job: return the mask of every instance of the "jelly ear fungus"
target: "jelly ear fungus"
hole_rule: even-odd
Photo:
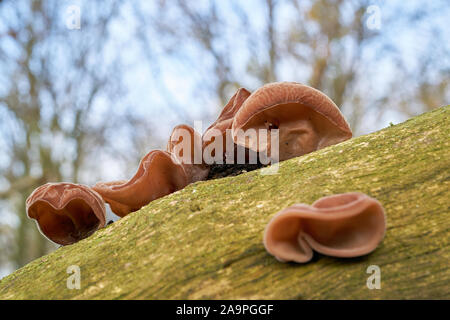
[[[188,125],[183,124],[177,126],[174,128],[167,144],[166,150],[170,153],[175,160],[181,164],[185,171],[188,179],[188,183],[192,183],[197,181],[204,180],[208,175],[210,167],[203,162],[202,138],[201,135]]]
[[[74,243],[89,236],[98,229],[105,226],[106,213],[104,203],[99,194],[87,186],[78,184],[68,183],[47,183],[34,190],[32,194],[26,199],[26,209],[29,218],[36,220],[40,230],[50,240],[61,245],[66,245]]]
[[[234,116],[232,126],[233,139],[235,143],[257,152],[270,151],[270,131],[278,128],[279,136],[279,160],[281,161],[305,154],[343,141],[352,137],[352,132],[341,112],[331,99],[321,92],[308,86],[292,82],[269,83],[252,93],[243,103]],[[259,129],[264,129],[268,131],[267,142],[261,143],[258,138]],[[254,128],[257,134],[253,137],[240,134]]]
[[[341,257],[355,257],[365,255],[373,251],[383,239],[386,226],[384,209],[377,200],[362,193],[352,192],[353,193],[338,194],[322,198],[315,202],[311,206],[303,204],[296,204],[280,211],[274,216],[266,227],[264,235],[264,244],[267,251],[281,261],[292,261],[300,263],[308,262],[313,257],[313,250],[328,256]]]
[[[172,159],[171,154],[165,151],[155,150],[150,152],[142,158],[136,173],[131,179],[127,181],[99,182],[93,187],[110,206],[112,211],[116,214],[121,217],[125,216],[131,212],[136,211],[150,202],[154,200],[174,192],[183,188],[188,184],[188,178],[185,171],[181,165]]]
[[[223,159],[226,159],[227,154],[233,153],[233,159],[228,160],[235,160],[238,146],[234,144],[231,134],[232,123],[236,114],[242,106],[244,102],[251,94],[246,88],[239,88],[222,110],[215,122],[210,125],[202,136],[203,144],[203,149],[208,147],[213,141],[219,140],[223,147]],[[228,150],[229,146],[233,148],[233,150]]]

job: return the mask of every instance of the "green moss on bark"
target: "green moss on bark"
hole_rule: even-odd
[[[196,183],[180,191],[153,202],[144,208],[97,232],[92,236],[74,245],[64,247],[36,260],[0,281],[0,299],[178,299],[214,298],[287,299],[348,298],[450,298],[449,242],[450,212],[450,106],[421,115],[404,123],[281,163],[278,175],[261,175],[259,170],[233,177]],[[378,199],[385,207],[387,215],[387,231],[385,239],[376,251],[367,256],[354,259],[336,259],[315,254],[313,262],[304,265],[279,263],[265,251],[262,242],[263,230],[272,216],[282,208],[300,202],[309,204],[323,196],[352,191],[360,191]],[[66,268],[71,265],[79,265],[81,269],[81,290],[66,289]],[[368,275],[365,271],[369,265],[378,265],[381,269],[381,290],[369,290],[366,286]]]

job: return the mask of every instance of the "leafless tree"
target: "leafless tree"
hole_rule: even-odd
[[[443,1],[436,1],[432,10],[419,6],[409,10],[407,5],[389,13],[384,2],[378,3],[383,22],[379,30],[369,28],[366,22],[369,17],[368,8],[374,1],[364,0],[343,1],[337,0],[301,1],[297,0],[270,0],[254,3],[231,1],[224,3],[219,1],[189,2],[178,0],[159,1],[154,10],[135,5],[135,11],[141,27],[141,40],[155,47],[159,44],[163,49],[164,54],[189,65],[197,66],[192,70],[199,78],[197,92],[209,92],[219,98],[219,104],[223,105],[238,86],[246,86],[253,89],[267,82],[289,80],[306,83],[325,92],[342,108],[356,134],[365,131],[363,117],[372,111],[382,118],[385,110],[393,108],[408,115],[414,109],[403,99],[396,99],[388,89],[378,93],[372,87],[377,85],[380,60],[389,59],[394,69],[389,71],[398,73],[398,60],[405,60],[404,53],[398,50],[396,42],[388,39],[387,35],[392,36],[391,28],[396,25],[396,32],[403,32],[412,27],[421,30],[420,21],[426,19],[430,22],[437,12],[447,9]],[[413,57],[419,64],[410,78],[417,90],[411,95],[418,104],[426,103],[434,107],[442,105],[449,91],[444,79],[448,74],[448,63],[440,66],[436,64],[439,59],[431,53],[433,66],[414,52]],[[422,86],[421,70],[427,66],[434,71],[440,70],[442,76],[433,82],[427,81]],[[384,82],[389,84],[388,88],[399,86],[404,82],[397,75],[393,77],[387,72]],[[432,42],[439,48],[448,36],[434,32]],[[193,45],[202,53],[197,55],[189,53]],[[398,90],[399,96],[407,96],[406,90]],[[440,58],[445,58],[445,52],[441,52]],[[157,40],[149,35],[158,34]],[[406,104],[410,110],[402,110]],[[374,49],[377,54],[370,54]],[[442,26],[437,27],[442,32]]]
[[[102,1],[98,2],[87,1],[83,3],[83,11],[80,30],[67,29],[67,6],[58,1],[33,0],[29,1],[3,1],[0,5],[0,17],[2,28],[0,32],[0,138],[1,157],[0,166],[0,199],[2,206],[1,218],[14,213],[16,218],[13,249],[1,255],[9,255],[16,266],[20,266],[52,249],[53,245],[39,234],[35,225],[27,219],[25,211],[25,198],[38,186],[47,182],[69,181],[91,183],[102,164],[99,160],[103,154],[115,149],[112,139],[114,132],[126,128],[127,113],[111,112],[111,108],[101,108],[103,104],[115,106],[114,101],[120,101],[121,92],[120,65],[118,55],[110,53],[108,47],[111,36],[109,29],[110,22],[119,12],[119,2]],[[0,237],[7,237],[6,232],[1,232]],[[3,223],[2,228],[9,227]]]

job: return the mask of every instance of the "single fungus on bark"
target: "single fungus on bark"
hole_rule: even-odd
[[[269,83],[252,93],[243,103],[241,107],[234,116],[232,126],[232,134],[235,143],[257,152],[271,152],[270,131],[278,128],[279,136],[279,160],[281,161],[305,154],[343,141],[352,137],[352,132],[341,112],[331,99],[321,92],[308,86],[292,82]],[[260,128],[268,131],[266,141],[258,141],[256,137],[242,135],[249,129],[254,129],[258,135]]]
[[[192,183],[197,181],[204,180],[208,175],[210,167],[203,162],[203,158],[202,139],[201,135],[188,125],[183,124],[177,126],[174,128],[167,144],[166,150],[182,165],[186,173],[188,179],[188,183]]]
[[[69,245],[87,237],[100,228],[105,227],[106,213],[104,202],[99,194],[87,186],[78,184],[68,183],[47,183],[35,189],[26,201],[26,208],[28,217],[37,221],[40,230],[47,238],[56,243],[62,245]]]
[[[296,204],[282,210],[275,215],[266,227],[264,235],[264,245],[267,251],[282,262],[291,261],[302,263],[308,262],[312,258],[314,250],[325,255],[337,257],[355,257],[365,255],[373,251],[383,239],[386,226],[384,209],[377,200],[359,192],[352,192],[324,197],[314,202],[311,206],[303,204]]]
[[[234,117],[245,101],[251,94],[246,88],[239,88],[234,95],[233,95],[225,106],[215,122],[210,125],[202,136],[203,143],[203,147],[208,153],[208,149],[213,147],[213,142],[218,142],[222,146],[222,152],[223,156],[222,160],[226,160],[226,155],[232,152],[234,155],[233,160],[237,153],[237,147],[234,143],[231,134],[231,130]],[[216,157],[214,149],[210,152]],[[234,150],[228,150],[231,146]]]
[[[142,158],[137,171],[135,175],[128,181],[99,182],[93,187],[110,206],[112,211],[116,214],[121,217],[138,210],[150,202],[154,200],[174,192],[183,188],[188,184],[188,179],[184,169],[181,165],[173,160],[170,153],[159,150],[155,150],[150,152]]]

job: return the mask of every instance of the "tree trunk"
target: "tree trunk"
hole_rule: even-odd
[[[396,298],[450,298],[449,242],[450,212],[450,105],[422,115],[404,123],[281,163],[278,175],[261,175],[259,170],[233,177],[196,183],[180,191],[158,200],[76,244],[64,247],[36,260],[0,281],[0,299],[43,298],[112,299],[194,299],[199,298],[302,299],[337,298],[341,299]],[[285,264],[277,261],[265,251],[262,242],[263,231],[270,218],[279,210],[295,203],[310,203],[323,196],[352,191],[360,191],[378,199],[384,206],[387,214],[387,231],[383,242],[372,254],[356,259],[337,259],[316,254],[312,262],[305,264]],[[81,290],[68,290],[66,268],[77,264],[81,271]],[[381,271],[381,289],[369,290],[366,284],[371,274],[366,272],[369,265],[378,265]]]

